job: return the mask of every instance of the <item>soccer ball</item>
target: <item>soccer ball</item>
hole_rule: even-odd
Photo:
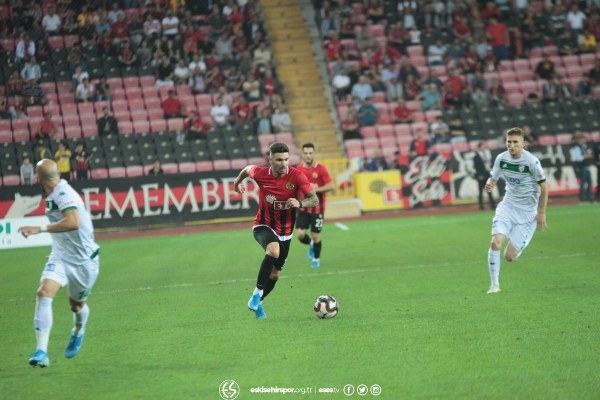
[[[317,317],[321,319],[327,319],[335,317],[337,314],[339,309],[339,305],[335,298],[331,296],[327,295],[320,295],[316,300],[314,304],[314,311]]]

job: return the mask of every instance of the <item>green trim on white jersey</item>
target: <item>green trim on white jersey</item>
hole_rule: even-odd
[[[540,162],[536,157],[524,149],[523,152],[519,158],[515,159],[506,151],[498,155],[494,163],[491,173],[492,179],[496,181],[502,176],[506,182],[506,193],[503,201],[509,206],[522,211],[536,211],[538,205],[540,193],[540,189],[539,184],[547,180]]]
[[[78,229],[70,231],[57,233],[51,233],[52,241],[52,254],[66,263],[82,265],[89,261],[91,255],[98,250],[99,246],[95,242],[92,222],[90,214],[85,208],[80,195],[64,180],[60,180],[56,187],[46,200],[46,215],[51,223],[55,223],[64,218],[64,212],[71,210],[77,210],[79,223],[80,225]]]

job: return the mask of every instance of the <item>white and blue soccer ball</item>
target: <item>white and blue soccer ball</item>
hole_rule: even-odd
[[[333,296],[327,295],[320,295],[316,300],[314,304],[314,311],[316,316],[321,319],[329,319],[335,317],[338,313],[339,309],[339,305],[337,301]]]

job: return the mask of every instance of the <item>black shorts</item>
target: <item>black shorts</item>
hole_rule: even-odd
[[[306,230],[310,227],[311,232],[315,233],[319,233],[322,231],[324,219],[322,214],[313,214],[300,211],[297,213],[296,224],[296,229],[302,229]]]
[[[275,268],[279,270],[283,268],[289,253],[290,246],[291,240],[281,241],[275,234],[271,229],[265,226],[258,226],[253,229],[253,234],[256,241],[266,250],[267,244],[274,242],[278,242],[280,247],[279,258],[275,262]]]

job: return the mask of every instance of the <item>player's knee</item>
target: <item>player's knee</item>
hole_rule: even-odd
[[[498,251],[500,250],[502,245],[502,241],[495,238],[492,238],[491,242],[490,243],[490,249],[493,251]]]
[[[37,297],[53,297],[53,294],[49,289],[42,285],[38,288],[36,293]]]
[[[85,303],[80,302],[76,302],[72,300],[70,302],[70,308],[72,312],[76,313],[80,311],[83,307]]]

